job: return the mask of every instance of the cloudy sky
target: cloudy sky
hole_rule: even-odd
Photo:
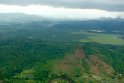
[[[20,13],[31,14],[44,16],[51,17],[57,17],[57,18],[61,17],[78,18],[93,18],[106,17],[110,17],[115,18],[119,16],[123,18],[124,18],[124,0],[0,0],[0,13]]]

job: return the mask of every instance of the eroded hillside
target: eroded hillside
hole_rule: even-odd
[[[87,82],[91,81],[95,82],[93,81],[97,82],[101,81],[110,80],[115,76],[114,73],[116,73],[112,67],[108,64],[106,63],[98,57],[94,55],[89,55],[91,56],[87,57],[86,56],[82,49],[81,48],[77,48],[74,53],[70,55],[66,55],[63,59],[57,61],[52,68],[53,68],[53,71],[51,71],[59,77],[61,77],[62,74],[63,76],[63,74],[67,76],[66,80],[67,79],[68,79],[72,80],[76,82],[80,82],[81,83],[81,81],[83,81],[87,83]]]

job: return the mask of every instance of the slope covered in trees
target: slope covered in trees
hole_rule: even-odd
[[[78,82],[79,83],[96,83],[103,82],[114,83],[120,82],[118,83],[123,83],[124,79],[124,49],[123,40],[124,32],[123,28],[124,24],[123,25],[124,20],[122,19],[88,20],[78,21],[80,20],[72,20],[74,21],[66,20],[60,21],[56,20],[52,21],[47,19],[47,20],[35,20],[27,21],[31,18],[29,18],[23,22],[0,22],[0,82],[7,83],[28,83],[26,82],[32,83],[39,82],[46,83],[60,81],[60,83],[68,82],[74,83]],[[90,40],[98,40],[98,37],[102,37],[102,40],[104,40],[104,43],[99,42]],[[115,41],[113,41],[117,39],[121,40],[122,43]],[[111,39],[106,41],[106,40],[103,39],[109,39],[110,37]],[[116,42],[114,44],[114,46],[112,42]],[[109,45],[107,42],[109,41]]]

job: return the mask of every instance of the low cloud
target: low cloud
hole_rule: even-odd
[[[0,4],[4,4],[19,5],[29,5],[33,4],[37,5],[35,4],[43,5],[47,5],[55,7],[61,7],[70,8],[74,8],[89,9],[97,9],[111,11],[124,11],[124,0],[0,0]]]
[[[10,5],[6,5],[0,4],[0,13],[22,13],[26,14],[37,15],[46,17],[55,18],[75,18],[79,19],[84,18],[93,18],[108,17],[115,18],[119,16],[124,17],[124,12],[112,12],[103,10],[95,9],[88,9],[74,8],[75,9],[71,8],[57,7],[58,8],[50,6],[38,5],[30,5],[26,6]]]

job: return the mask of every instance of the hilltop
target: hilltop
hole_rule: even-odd
[[[38,82],[49,83],[84,83],[91,83],[89,82],[96,83],[102,82],[111,83],[123,83],[123,76],[120,76],[119,72],[109,63],[103,58],[99,55],[94,54],[94,53],[89,54],[89,56],[86,52],[85,53],[86,49],[84,45],[83,46],[77,47],[66,53],[63,57],[56,59],[52,60],[48,60],[45,64],[40,63],[40,62],[32,68],[28,70],[25,70],[19,74],[17,74],[14,78],[18,79],[19,80],[15,80],[15,83],[19,82],[20,83],[22,81],[19,79],[23,79],[23,81],[27,82],[29,81],[33,83],[36,81]],[[87,46],[87,44],[85,45]],[[92,48],[91,46],[90,48]],[[90,51],[88,52],[90,53]]]

